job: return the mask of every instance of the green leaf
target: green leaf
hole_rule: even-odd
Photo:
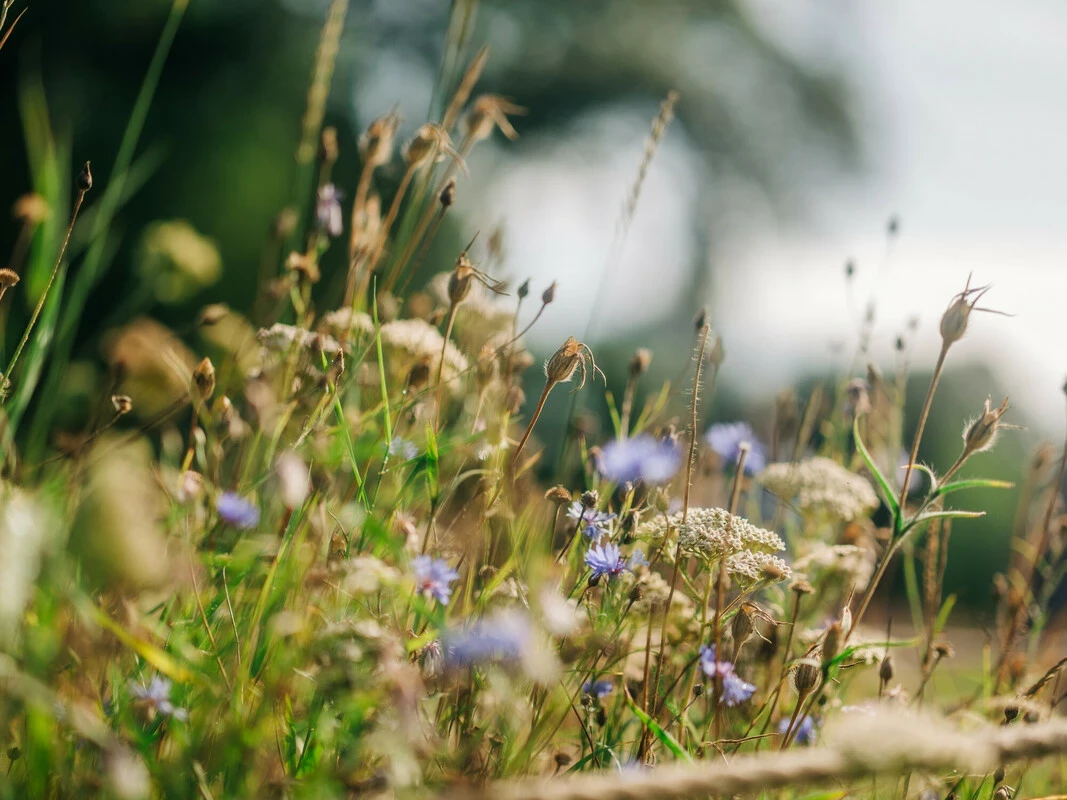
[[[989,479],[966,479],[945,484],[937,488],[933,493],[932,498],[941,497],[957,491],[974,488],[1007,489],[1014,488],[1015,484],[1013,482]]]
[[[899,527],[900,513],[900,508],[893,491],[887,480],[875,463],[863,442],[860,436],[858,425],[859,418],[858,415],[853,424],[853,433],[857,448],[868,469],[874,477],[883,497],[893,516],[895,527]]]
[[[190,680],[192,676],[188,670],[177,662],[171,655],[131,633],[113,620],[102,610],[94,604],[89,604],[88,609],[95,622],[110,632],[126,646],[135,652],[159,672],[174,681],[181,683]]]
[[[935,635],[939,633],[946,625],[950,614],[956,602],[957,598],[956,594],[950,594],[945,600],[935,620],[934,629]]]
[[[691,757],[674,738],[636,704],[628,693],[626,698],[629,705],[637,717],[650,729],[660,742],[678,758],[687,762],[692,763]]]
[[[899,533],[903,534],[918,526],[935,519],[954,518],[975,519],[985,516],[986,512],[980,511],[946,510],[942,511],[928,512],[911,519]]]
[[[621,419],[612,392],[606,390],[605,397],[610,417],[611,418],[616,438],[623,436]]]

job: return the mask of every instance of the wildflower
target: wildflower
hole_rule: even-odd
[[[429,375],[438,373],[440,359],[444,354],[443,380],[450,382],[469,367],[468,361],[451,341],[446,344],[438,329],[421,319],[406,319],[386,323],[380,327],[380,339],[385,352],[387,363],[393,362],[397,374],[406,375],[417,365],[425,362]]]
[[[640,538],[658,540],[663,538],[673,531],[677,531],[678,542],[684,552],[697,557],[709,563],[724,556],[729,557],[745,552],[769,556],[785,549],[784,543],[776,533],[756,527],[746,520],[720,508],[695,508],[688,511],[684,524],[682,511],[666,517],[657,517],[641,526],[638,532]],[[758,560],[761,566],[766,559]]]
[[[465,629],[448,631],[442,634],[445,664],[450,667],[470,666],[479,664],[516,662],[522,658],[531,640],[531,635],[528,619],[513,613],[502,613],[495,616],[479,620]]]
[[[605,697],[613,691],[614,687],[613,683],[609,680],[603,679],[598,679],[594,681],[584,683],[582,689],[582,693],[600,700]]]
[[[748,700],[755,691],[756,687],[752,684],[748,683],[738,676],[732,663],[727,661],[721,661],[717,659],[715,645],[710,646],[702,646],[700,652],[700,665],[705,674],[710,678],[717,678],[720,683],[721,691],[719,702],[729,707],[735,706]]]
[[[343,216],[340,202],[341,194],[334,184],[328,182],[319,189],[316,205],[316,217],[319,227],[333,237],[339,237],[343,232]]]
[[[602,545],[593,545],[585,555],[585,563],[592,571],[591,579],[598,579],[605,576],[609,579],[619,575],[627,569],[625,562],[617,546],[610,543]]]
[[[570,506],[567,515],[570,519],[577,520],[579,527],[584,523],[584,533],[591,539],[597,539],[608,532],[610,521],[616,518],[616,514],[598,511],[595,507],[589,508],[585,507],[581,501],[573,501]]]
[[[662,484],[669,480],[681,466],[682,458],[678,448],[671,442],[664,440],[658,440],[646,434],[629,439],[613,441],[604,446],[599,456],[597,466],[600,473],[609,480],[618,484],[641,481],[647,484]]]
[[[793,736],[793,741],[799,745],[809,745],[814,743],[816,732],[816,727],[814,719],[809,715],[805,715],[795,724]],[[779,722],[778,729],[779,734],[784,736],[788,732],[790,725],[790,719],[783,719]]]
[[[627,569],[632,572],[641,567],[648,567],[650,563],[645,556],[642,550],[636,548],[631,554],[630,558],[627,564]]]
[[[226,523],[240,529],[248,529],[257,525],[260,519],[260,512],[257,506],[251,501],[233,492],[225,492],[216,500],[216,509],[219,516]]]
[[[442,559],[434,559],[427,555],[421,555],[412,560],[412,567],[415,577],[417,590],[434,597],[443,605],[447,605],[450,599],[452,590],[451,585],[459,576],[458,572]]]
[[[792,574],[790,567],[781,559],[773,555],[749,550],[744,550],[727,557],[726,564],[727,574],[743,588],[748,588],[762,581],[778,582],[790,578]]]
[[[782,498],[792,500],[800,511],[806,513],[821,513],[841,521],[851,521],[865,516],[878,505],[878,497],[868,481],[828,458],[815,457],[796,463],[779,463],[768,465],[760,478],[767,489]]]
[[[188,711],[173,704],[170,699],[171,682],[157,675],[152,678],[147,687],[135,683],[131,683],[131,695],[138,700],[143,701],[163,716],[171,716],[177,720],[184,721],[188,720]]]
[[[762,471],[766,464],[764,450],[750,425],[744,422],[720,423],[710,426],[705,435],[705,441],[720,458],[724,465],[736,466],[739,462],[743,445],[748,445],[748,452],[744,465],[744,473],[750,476]]]
[[[418,449],[415,444],[398,436],[394,436],[388,446],[388,456],[398,456],[407,461],[414,459],[418,454]]]

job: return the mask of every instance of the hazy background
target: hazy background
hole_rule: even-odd
[[[558,279],[557,299],[530,337],[542,355],[571,334],[585,334],[617,385],[633,347],[650,345],[657,377],[673,377],[688,358],[692,315],[705,303],[728,352],[719,393],[706,408],[711,419],[747,418],[766,434],[773,395],[786,385],[845,374],[854,355],[858,323],[871,296],[878,299],[874,354],[891,370],[894,341],[914,316],[920,325],[908,342],[915,371],[910,390],[921,397],[939,343],[936,320],[972,271],[976,282],[995,284],[987,303],[1015,317],[981,316],[952,355],[948,382],[934,409],[925,457],[944,466],[956,456],[963,419],[978,412],[985,396],[1011,394],[1021,432],[980,465],[996,477],[1017,475],[1034,441],[1062,434],[1067,233],[1067,101],[1061,84],[1067,71],[1067,7],[1055,0],[1026,0],[1006,9],[990,0],[872,3],[837,0],[490,0],[456,5],[478,11],[471,49],[488,42],[493,51],[481,86],[529,107],[514,144],[499,138],[476,149],[449,224],[427,260],[428,272],[447,268],[472,232],[503,226],[511,278],[532,278],[535,291]],[[317,38],[327,4],[324,0],[191,0],[147,122],[141,153],[152,167],[145,185],[123,211],[109,266],[81,331],[80,357],[97,365],[100,336],[116,315],[144,311],[182,330],[205,301],[248,307],[269,223],[292,198],[295,145]],[[74,164],[89,158],[103,182],[170,4],[164,0],[34,0],[0,57],[1,142],[5,153],[23,153],[19,88],[42,79],[56,136],[71,143]],[[338,128],[342,156],[334,176],[350,197],[359,168],[354,143],[366,123],[398,104],[405,138],[427,118],[449,17],[444,0],[352,0],[325,121]],[[220,281],[183,305],[130,304],[141,231],[154,220],[184,218],[217,243],[225,269]],[[983,521],[958,527],[952,582],[974,602],[983,598],[991,572],[1004,567],[1012,498]],[[622,203],[630,189],[651,119],[669,88],[681,91],[676,118],[653,162],[621,258],[607,260]],[[0,202],[8,208],[31,184],[19,154],[0,168]],[[857,264],[851,296],[843,272],[848,258]],[[380,174],[386,189],[401,176],[397,164]],[[899,217],[899,234],[890,244],[885,231],[890,216]],[[15,225],[5,218],[0,235],[12,240]]]

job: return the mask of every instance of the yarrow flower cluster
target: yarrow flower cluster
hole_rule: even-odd
[[[717,660],[715,645],[701,647],[700,654],[700,665],[705,675],[720,682],[721,693],[718,701],[729,708],[747,701],[752,696],[756,689],[754,685],[745,681],[737,674],[733,662]]]
[[[586,508],[580,500],[572,502],[566,515],[571,519],[577,521],[579,525],[584,524],[583,534],[594,540],[609,532],[609,523],[616,518],[616,514],[600,511],[594,507]]]
[[[662,484],[671,479],[681,466],[682,456],[678,447],[670,441],[657,439],[646,433],[632,438],[615,440],[603,446],[597,461],[598,470],[607,479],[617,484],[642,482],[648,484]]]
[[[429,365],[431,374],[435,374],[441,359],[443,349],[444,353],[443,380],[452,381],[458,374],[467,370],[469,366],[468,361],[458,349],[450,342],[446,345],[440,332],[433,326],[421,319],[393,320],[381,326],[380,335],[382,346],[386,352],[387,362],[395,362],[395,366],[405,375],[417,363],[424,362]]]
[[[233,492],[228,491],[219,496],[216,502],[216,510],[221,520],[230,525],[239,529],[249,529],[256,526],[260,519],[260,512],[257,506],[251,501]]]
[[[710,427],[705,434],[705,441],[719,457],[724,465],[735,466],[739,463],[742,445],[747,444],[749,448],[744,465],[745,474],[751,476],[763,470],[766,465],[766,460],[763,447],[758,440],[751,426],[745,422],[718,423]]]
[[[134,698],[147,704],[160,714],[164,716],[169,716],[180,721],[188,721],[188,712],[185,708],[176,707],[170,699],[171,682],[157,675],[152,678],[147,686],[132,682],[130,689],[131,694]]]
[[[866,479],[825,457],[814,457],[797,463],[778,463],[769,465],[762,474],[761,480],[766,488],[783,499],[792,501],[801,512],[808,513],[823,513],[834,519],[845,522],[864,517],[878,505],[878,498],[873,488]]]
[[[757,527],[746,520],[720,508],[691,508],[683,523],[683,513],[679,512],[666,517],[657,517],[642,525],[638,531],[638,537],[658,541],[676,531],[678,543],[683,552],[710,563],[721,558],[746,553],[756,556],[769,556],[785,549],[784,543],[777,534]]]
[[[433,597],[443,605],[447,605],[450,601],[452,590],[451,584],[459,577],[459,573],[442,559],[436,559],[426,555],[420,555],[412,560],[412,567],[418,591]]]

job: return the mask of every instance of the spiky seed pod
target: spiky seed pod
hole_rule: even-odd
[[[198,365],[193,373],[194,383],[201,400],[209,400],[213,394],[215,389],[216,377],[215,369],[212,362],[209,358],[204,358]]]
[[[572,500],[572,494],[564,486],[556,485],[545,492],[545,499],[550,501],[559,505],[569,504]]]
[[[993,446],[1000,427],[1001,417],[1009,410],[1007,397],[1000,407],[995,409],[991,408],[991,399],[987,397],[982,414],[967,424],[963,433],[964,445],[964,450],[967,455],[988,450]]]

